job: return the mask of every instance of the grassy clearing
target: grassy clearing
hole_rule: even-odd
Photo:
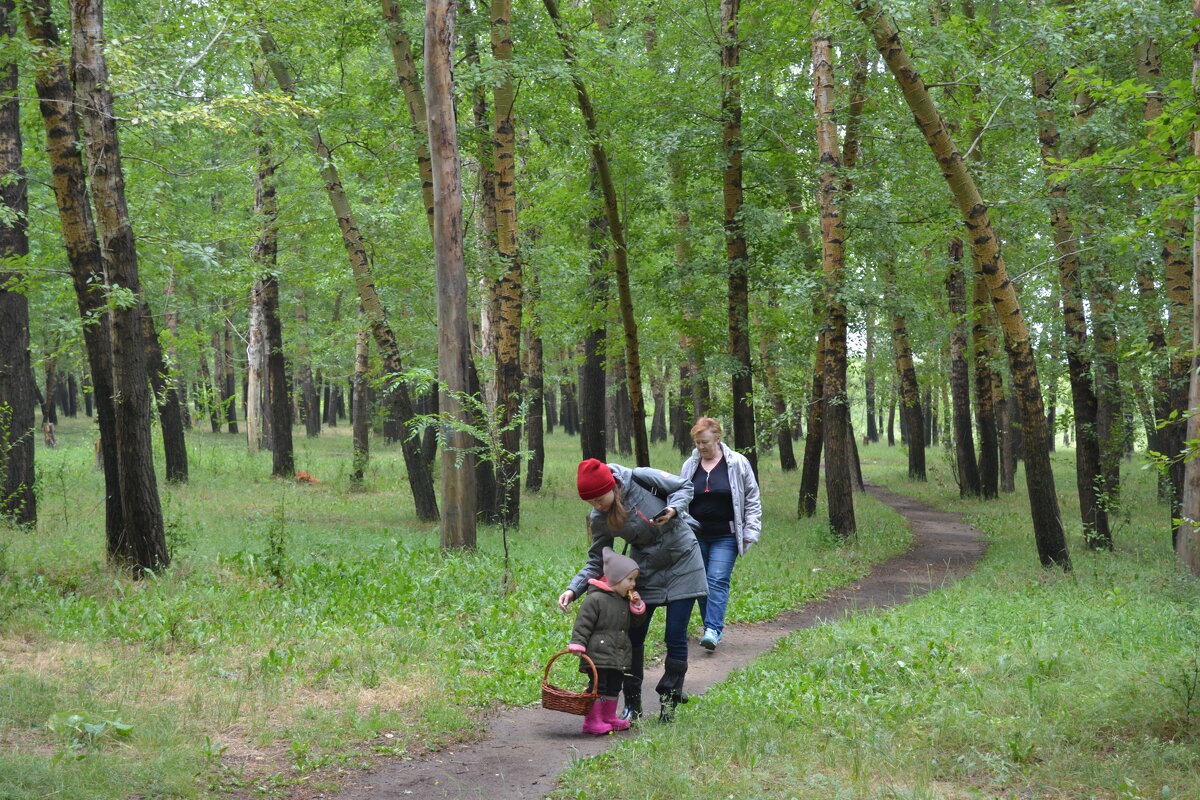
[[[39,527],[36,533],[0,528],[0,799],[9,800],[55,796],[86,800],[138,797],[281,796],[301,786],[335,788],[339,770],[471,737],[477,716],[498,704],[534,704],[544,660],[569,640],[571,619],[557,611],[553,601],[584,560],[586,508],[573,492],[578,442],[560,434],[549,437],[546,487],[523,501],[521,530],[509,533],[513,583],[506,589],[500,531],[480,528],[478,552],[442,554],[436,527],[415,519],[398,449],[374,455],[365,492],[349,490],[350,431],[335,428],[316,440],[298,439],[297,468],[320,480],[314,484],[270,480],[268,454],[247,457],[241,438],[196,431],[188,439],[192,481],[184,487],[161,486],[174,565],[161,577],[131,583],[103,566],[101,475],[93,469],[94,431],[85,420],[61,425],[58,450],[39,450]],[[739,566],[729,615],[732,621],[763,620],[862,575],[870,564],[906,549],[909,533],[899,516],[864,498],[858,514],[864,535],[850,547],[837,547],[826,534],[822,510],[814,521],[795,521],[797,477],[764,458],[765,533],[762,544]],[[653,449],[654,464],[675,470],[682,459],[662,444]]]
[[[931,458],[931,480],[923,485],[907,481],[902,450],[875,446],[863,453],[867,478],[936,505],[964,511],[991,538],[991,548],[977,573],[958,584],[885,613],[862,616],[793,635],[782,645],[691,705],[675,726],[647,725],[641,738],[571,768],[557,798],[796,798],[800,800],[966,800],[970,798],[1073,800],[1193,800],[1200,790],[1200,584],[1177,571],[1170,549],[1166,509],[1155,499],[1154,475],[1128,461],[1114,554],[1089,554],[1080,539],[1070,452],[1055,455],[1064,520],[1071,531],[1073,573],[1048,572],[1039,568],[1023,491],[991,503],[960,501],[944,458]]]

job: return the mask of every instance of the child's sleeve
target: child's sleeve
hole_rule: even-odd
[[[598,612],[597,603],[591,602],[592,598],[589,594],[579,609],[573,629],[571,640],[571,645],[579,645],[585,648],[595,627]]]

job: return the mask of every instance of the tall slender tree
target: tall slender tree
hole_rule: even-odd
[[[820,4],[812,12],[812,53],[814,96],[817,121],[817,142],[821,168],[820,199],[825,314],[824,327],[823,411],[826,487],[830,529],[843,538],[856,534],[850,442],[849,404],[846,379],[847,361],[846,343],[847,333],[846,311],[841,295],[844,278],[844,230],[838,191],[838,171],[841,166],[837,130],[834,119],[833,47]]]
[[[449,449],[455,456],[442,459],[441,488],[445,512],[441,521],[441,543],[444,548],[474,548],[476,541],[475,492],[471,438],[465,429],[470,421],[464,406],[464,397],[470,390],[470,329],[467,308],[467,282],[464,258],[461,171],[454,111],[455,98],[452,66],[455,43],[455,0],[427,0],[425,22],[425,82],[434,202],[434,240],[438,290],[438,369],[443,388],[438,403],[443,415],[458,424],[449,431]]]

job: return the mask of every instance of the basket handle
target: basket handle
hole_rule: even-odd
[[[586,660],[591,670],[593,679],[592,685],[593,689],[592,694],[598,694],[598,674],[597,669],[592,659],[585,653],[576,653],[580,658]],[[573,651],[566,649],[553,655],[546,665],[543,678],[543,683],[548,682],[548,675],[551,667],[555,660],[564,655]]]

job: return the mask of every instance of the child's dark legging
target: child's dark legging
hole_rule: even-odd
[[[600,697],[616,698],[621,693],[623,684],[624,674],[622,670],[613,668],[603,668],[597,667],[598,682],[597,686]],[[589,676],[589,691],[591,688],[591,680]],[[584,669],[590,673],[585,664]]]
[[[664,637],[667,660],[683,664],[685,671],[688,657],[687,631],[695,602],[694,598],[669,602],[666,606],[666,625]],[[632,645],[632,663],[630,669],[625,673],[623,686],[626,702],[631,697],[640,697],[644,673],[645,640],[654,612],[660,606],[648,605],[644,620],[629,631]]]

